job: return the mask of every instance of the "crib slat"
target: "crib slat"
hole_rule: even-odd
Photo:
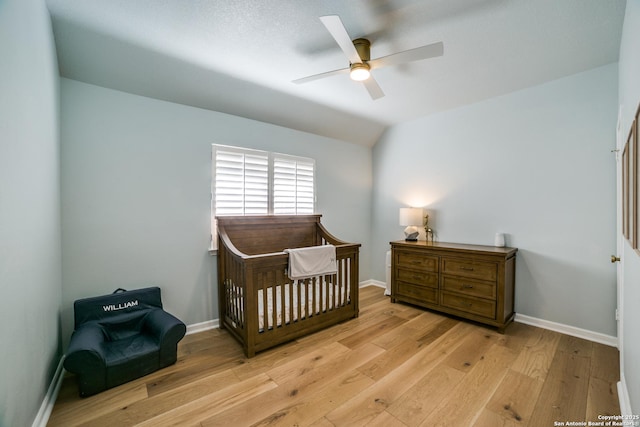
[[[280,292],[280,306],[278,309],[278,313],[280,318],[279,327],[283,327],[286,323],[286,308],[285,310],[286,304],[286,294],[285,290],[286,284],[278,281],[274,281],[279,285],[277,285]]]
[[[302,305],[301,301],[302,301],[301,289],[302,283],[301,285],[300,280],[296,280],[295,282],[297,294],[297,305],[296,303],[297,309],[297,315],[296,320],[300,322],[302,311],[301,305]]]
[[[277,292],[277,286],[273,283],[269,283],[270,287],[267,288],[270,290],[271,298],[271,303],[270,316],[270,321],[269,330],[274,330],[277,326],[278,303]],[[269,275],[273,272],[269,272],[268,275]]]

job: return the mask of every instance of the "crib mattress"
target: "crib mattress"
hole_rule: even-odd
[[[275,325],[279,327],[292,321],[298,321],[347,304],[350,300],[349,287],[335,284],[322,277],[310,279],[297,280],[292,283],[281,285],[266,288],[266,312],[265,308],[265,298],[264,291],[260,289],[257,296],[258,326],[259,331],[263,332],[265,328],[272,329]],[[242,307],[242,298],[237,298],[238,308]]]

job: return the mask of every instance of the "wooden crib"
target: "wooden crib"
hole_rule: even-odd
[[[358,296],[359,274],[358,258],[360,245],[343,242],[330,234],[320,223],[320,215],[292,216],[217,216],[218,232],[218,275],[220,328],[228,330],[242,345],[246,356],[253,357],[255,353],[358,316]],[[290,280],[287,273],[289,255],[283,250],[322,245],[330,244],[336,246],[337,274],[322,276],[301,280]]]

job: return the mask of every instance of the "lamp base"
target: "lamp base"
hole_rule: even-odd
[[[415,226],[407,226],[404,231],[405,237],[405,241],[417,241],[418,239],[419,232],[417,227]]]

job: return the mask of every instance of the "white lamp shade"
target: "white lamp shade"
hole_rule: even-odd
[[[404,226],[418,226],[423,224],[423,208],[400,208],[399,215],[399,225]]]

